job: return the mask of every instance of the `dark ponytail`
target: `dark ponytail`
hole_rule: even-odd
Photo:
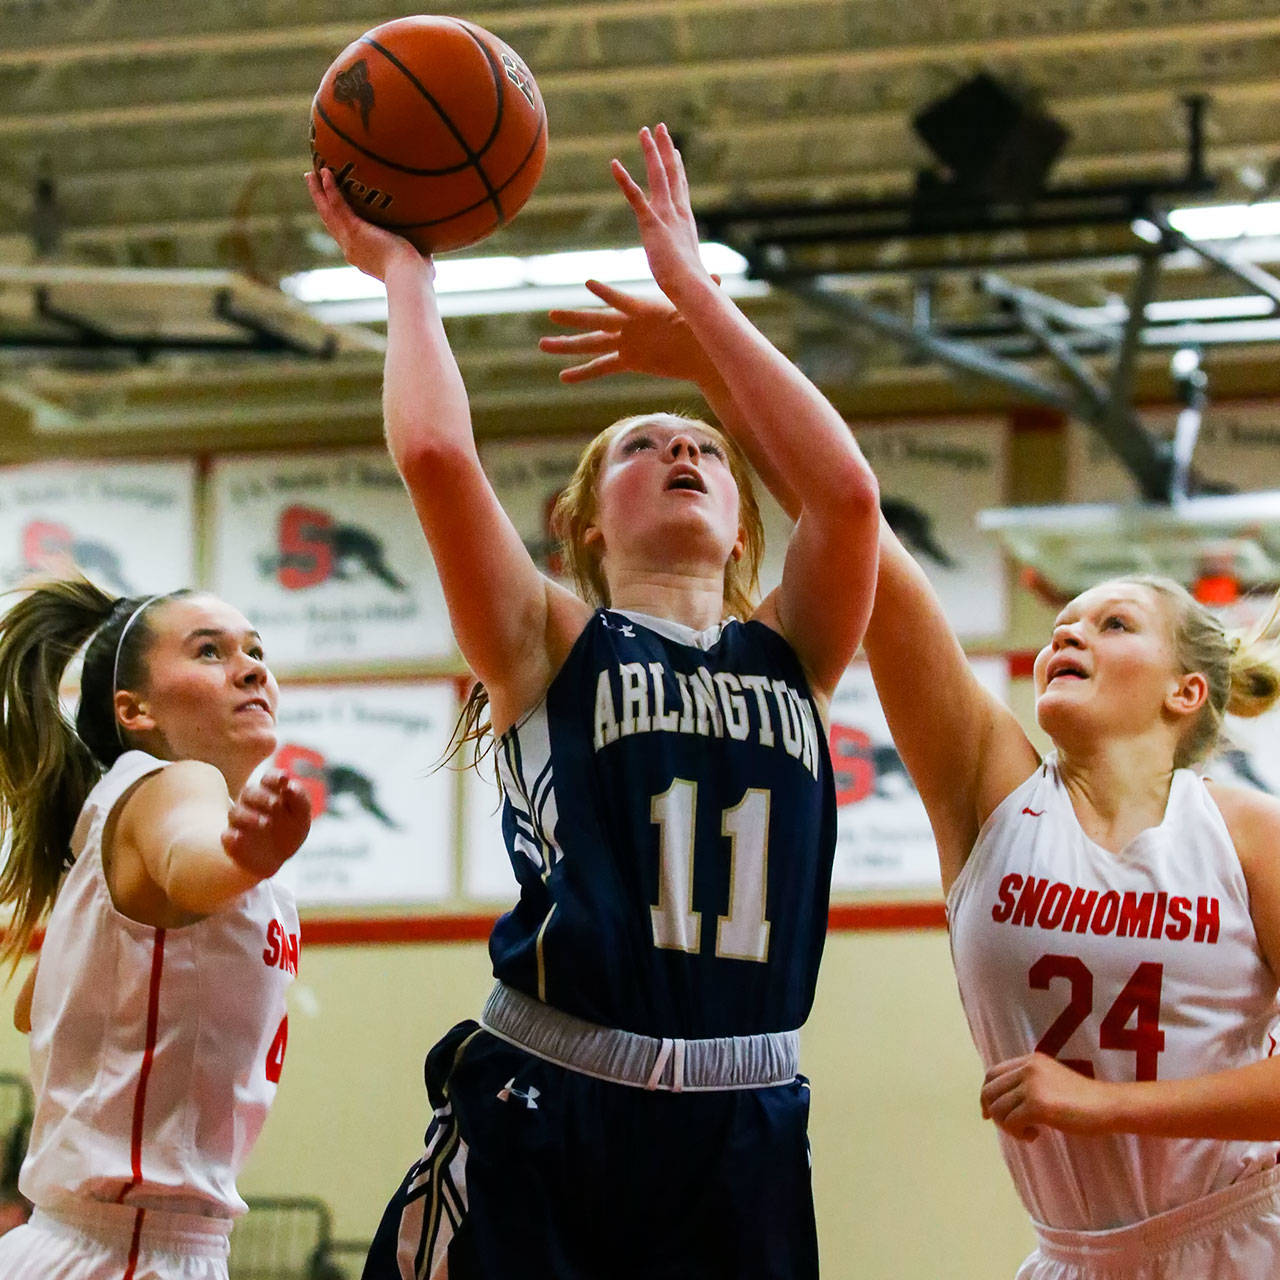
[[[71,861],[70,839],[83,803],[102,772],[125,750],[114,713],[115,688],[138,688],[150,637],[144,613],[148,598],[113,598],[85,579],[49,581],[32,589],[0,618],[0,694],[4,744],[0,754],[0,831],[9,838],[9,857],[0,873],[0,904],[13,906],[12,920],[0,949],[0,957],[16,963],[55,898],[61,879]],[[69,662],[86,641],[79,708],[74,728],[59,705],[59,688]]]

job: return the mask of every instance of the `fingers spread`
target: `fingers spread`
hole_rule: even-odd
[[[635,182],[619,159],[614,158],[611,162],[611,171],[616,182],[630,205],[637,214],[646,212],[649,206],[643,190]]]
[[[604,282],[590,278],[584,282],[587,290],[599,298],[619,313],[619,319],[634,312],[643,305],[640,300]],[[603,315],[609,313],[597,313]]]
[[[582,382],[624,370],[619,355],[615,350],[583,364],[560,370],[559,379],[568,384]]]
[[[258,831],[266,827],[269,821],[269,812],[263,809],[239,803],[228,812],[228,830],[232,832],[248,833]]]
[[[280,797],[280,803],[291,818],[298,818],[304,816],[310,821],[311,805],[310,797],[306,791],[296,779],[288,779]]]
[[[664,174],[669,190],[676,195],[687,193],[688,188],[682,158],[665,123],[660,123],[656,130],[656,143],[658,152],[663,164]]]
[[[651,131],[646,127],[640,130],[640,140],[644,156],[649,192],[649,198],[651,203],[669,202],[671,193],[665,164],[656,139]]]
[[[562,354],[595,354],[606,353],[617,349],[619,336],[616,332],[595,331],[589,333],[560,336],[545,336],[539,339],[539,348],[545,351]]]
[[[621,313],[612,309],[588,308],[579,310],[573,309],[553,309],[547,313],[551,323],[566,327],[594,330],[599,329],[618,329],[626,319]]]

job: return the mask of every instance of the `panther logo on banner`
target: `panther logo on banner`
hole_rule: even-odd
[[[282,509],[277,522],[277,554],[260,556],[259,567],[263,575],[275,577],[287,591],[300,591],[334,580],[348,580],[359,575],[376,579],[397,593],[406,593],[408,584],[391,569],[383,541],[376,533],[352,523],[338,523],[330,512],[313,506],[294,504]]]
[[[859,661],[847,669],[831,700],[829,740],[837,802],[837,834],[832,883],[835,892],[908,888],[937,889],[939,876],[936,850],[925,807],[893,742],[866,663]],[[1004,658],[972,658],[970,664],[979,682],[1003,702],[1008,696],[1008,669]]]
[[[28,520],[21,530],[20,568],[10,575],[13,581],[34,574],[45,574],[60,577],[66,577],[81,573],[108,589],[124,596],[136,594],[124,571],[122,555],[115,547],[99,538],[80,535],[64,522],[41,517]]]
[[[275,755],[274,764],[299,782],[306,792],[311,803],[313,817],[319,819],[325,815],[343,819],[360,811],[391,830],[401,830],[401,825],[379,804],[376,781],[366,773],[351,765],[330,762],[321,751],[290,742],[280,747]]]
[[[889,797],[908,791],[915,792],[915,787],[896,749],[891,743],[875,742],[863,730],[833,721],[829,733],[829,743],[836,789],[836,803],[838,807],[859,803],[872,796]]]

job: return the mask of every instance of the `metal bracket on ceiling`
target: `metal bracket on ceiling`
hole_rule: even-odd
[[[1199,487],[1185,444],[1178,450],[1146,428],[1133,407],[1133,375],[1139,351],[1145,346],[1174,345],[1184,336],[1177,325],[1152,323],[1149,313],[1165,258],[1187,248],[1280,310],[1280,281],[1252,263],[1176,231],[1163,211],[1173,201],[1212,193],[1217,185],[1206,173],[1203,150],[1203,96],[1186,98],[1188,148],[1184,176],[1168,181],[1053,188],[1020,203],[967,200],[954,191],[925,204],[919,199],[852,201],[815,205],[747,205],[701,211],[698,219],[704,236],[726,243],[746,258],[749,275],[769,282],[853,328],[870,330],[951,370],[994,380],[1025,399],[1072,414],[1099,434],[1131,473],[1144,498],[1168,503],[1179,489]],[[993,273],[993,267],[1029,265],[1047,258],[1058,262],[1111,257],[1133,262],[1133,278],[1124,308],[1081,308]],[[1066,246],[1054,252],[993,250],[993,232],[1037,233],[1106,226],[1116,229],[1117,241],[1104,249]],[[947,275],[973,280],[994,305],[982,322],[947,324],[935,302],[937,280]],[[910,318],[860,297],[856,287],[890,274],[908,276]],[[1223,326],[1220,340],[1209,321],[1197,327],[1197,342],[1243,341],[1239,325]],[[1050,380],[1018,361],[1017,354],[1048,354],[1060,376]],[[1085,353],[1110,356],[1110,368],[1104,382],[1085,360]],[[867,255],[866,245],[907,245],[909,253]],[[1133,226],[1143,220],[1157,230],[1157,244],[1138,238]],[[953,237],[930,257],[916,250],[942,236]],[[1184,411],[1199,414],[1204,406],[1204,393]],[[1252,340],[1276,341],[1270,327]],[[977,244],[954,239],[983,236]]]
[[[189,286],[197,300],[204,298],[213,318],[230,332],[201,332],[209,323],[193,309],[191,331],[155,329],[147,333],[114,327],[98,318],[111,305],[99,299],[97,307],[81,311],[68,304],[77,286],[127,289],[132,282],[142,289],[187,284],[181,273],[84,270],[82,279],[76,268],[10,268],[11,280],[0,278],[0,284],[31,288],[32,316],[47,328],[0,328],[0,348],[128,353],[141,364],[165,353],[219,354],[290,354],[328,360],[337,354],[341,343],[331,328],[310,338],[290,329],[288,314],[279,322],[264,309],[260,313],[238,301],[233,286],[211,288],[206,278],[213,273],[192,273]],[[54,287],[60,289],[59,301],[54,302]]]

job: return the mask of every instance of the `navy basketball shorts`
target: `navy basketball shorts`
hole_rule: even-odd
[[[763,1088],[699,1092],[651,1091],[593,1078],[535,1057],[467,1021],[453,1028],[430,1052],[425,1067],[433,1113],[423,1155],[410,1170],[385,1211],[362,1274],[365,1280],[711,1280],[806,1280],[819,1274],[807,1136],[808,1082],[803,1078]]]

